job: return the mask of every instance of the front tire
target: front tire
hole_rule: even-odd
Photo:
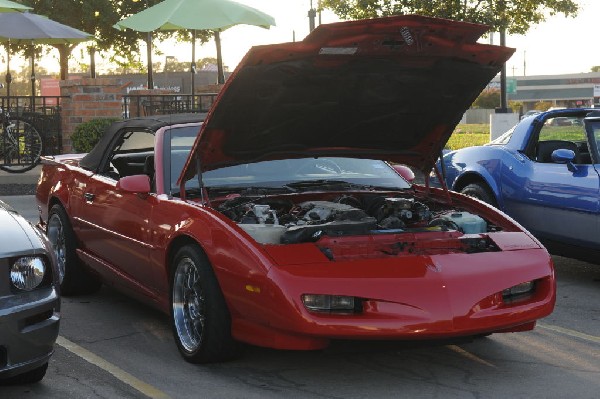
[[[491,191],[488,187],[480,183],[471,183],[466,186],[460,191],[462,194],[476,198],[493,206],[496,207],[497,203],[494,196]]]
[[[239,344],[231,337],[231,320],[229,311],[215,275],[204,253],[196,245],[186,245],[177,252],[174,258],[171,275],[171,318],[174,335],[179,351],[186,361],[193,363],[205,363],[225,361],[233,358],[238,354]]]
[[[65,295],[90,294],[96,292],[101,286],[101,282],[84,269],[76,253],[76,239],[68,217],[63,207],[57,204],[52,207],[49,214],[46,233],[56,256],[58,263],[60,286],[61,294]]]

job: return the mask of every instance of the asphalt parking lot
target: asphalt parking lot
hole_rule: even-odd
[[[533,332],[494,335],[466,343],[437,343],[337,342],[329,350],[310,352],[291,352],[248,347],[243,357],[228,363],[205,365],[190,365],[179,357],[166,317],[106,287],[95,295],[63,298],[61,333],[47,375],[41,383],[27,386],[0,387],[0,398],[62,398],[66,397],[97,398],[181,398],[185,397],[226,398],[405,398],[507,398],[597,398],[600,384],[600,266],[558,257],[554,257],[559,286],[555,312],[540,322]],[[37,216],[33,195],[1,197],[34,222]]]

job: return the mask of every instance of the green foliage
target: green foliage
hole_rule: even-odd
[[[538,101],[534,106],[534,108],[535,110],[546,111],[550,108],[552,107],[553,103],[549,101]]]
[[[591,72],[600,72],[600,66],[592,66],[591,68]]]
[[[53,20],[94,35],[96,40],[88,42],[90,46],[95,46],[98,51],[110,54],[110,60],[121,66],[131,66],[139,64],[140,52],[140,45],[147,39],[147,33],[133,31],[129,29],[119,30],[113,27],[118,21],[141,11],[162,1],[163,0],[62,0],[21,0],[20,3],[33,7],[36,14],[44,15]],[[176,37],[181,40],[187,41],[191,40],[191,33],[187,31],[153,32],[153,40],[161,41],[169,37]],[[66,61],[75,45],[55,45],[61,53],[61,74],[66,72]],[[197,31],[197,41],[201,43],[207,42],[213,34],[208,31]],[[22,47],[16,50],[23,50]]]
[[[522,112],[523,108],[523,102],[519,101],[508,101],[508,105],[509,107],[513,112],[514,113],[518,113]]]
[[[359,19],[393,15],[416,14],[491,25],[496,32],[504,28],[509,34],[525,34],[531,26],[545,21],[547,17],[559,14],[566,16],[575,16],[580,8],[576,0],[321,0],[322,7],[330,9],[343,19]]]
[[[95,119],[79,124],[76,128],[71,137],[72,146],[74,151],[78,153],[86,153],[90,151],[101,138],[108,127],[114,122],[119,119],[113,118],[103,118],[101,119]]]
[[[176,59],[166,59],[165,57],[165,62],[159,62],[153,63],[153,67],[155,71],[162,72],[189,72],[191,67],[190,61],[179,61]],[[201,58],[196,61],[196,69],[201,70],[207,66],[211,64],[217,65],[217,59],[212,57],[205,58]],[[226,66],[223,67],[227,70]]]
[[[483,90],[477,98],[472,105],[473,108],[490,109],[494,109],[500,106],[500,90]]]

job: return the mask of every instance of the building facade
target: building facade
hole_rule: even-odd
[[[600,107],[600,72],[558,75],[548,75],[508,77],[508,88],[507,97],[509,101],[517,101],[523,103],[523,112],[530,110],[535,108],[535,104],[539,102],[551,102],[553,107],[591,107],[595,106]],[[490,82],[490,88],[500,87],[499,77]],[[514,86],[514,90],[509,89]]]

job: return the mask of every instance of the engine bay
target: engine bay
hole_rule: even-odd
[[[466,210],[435,201],[393,193],[389,195],[359,193],[338,195],[330,198],[306,198],[301,195],[296,203],[288,196],[265,196],[261,197],[239,196],[225,200],[216,208],[232,220],[256,241],[262,244],[283,244],[316,243],[328,257],[337,259],[335,248],[345,248],[342,253],[357,252],[351,248],[363,247],[366,241],[370,242],[369,246],[378,250],[358,249],[364,253],[387,253],[397,255],[403,252],[414,254],[423,251],[430,254],[439,251],[479,252],[498,250],[485,233],[501,231],[501,228]]]

